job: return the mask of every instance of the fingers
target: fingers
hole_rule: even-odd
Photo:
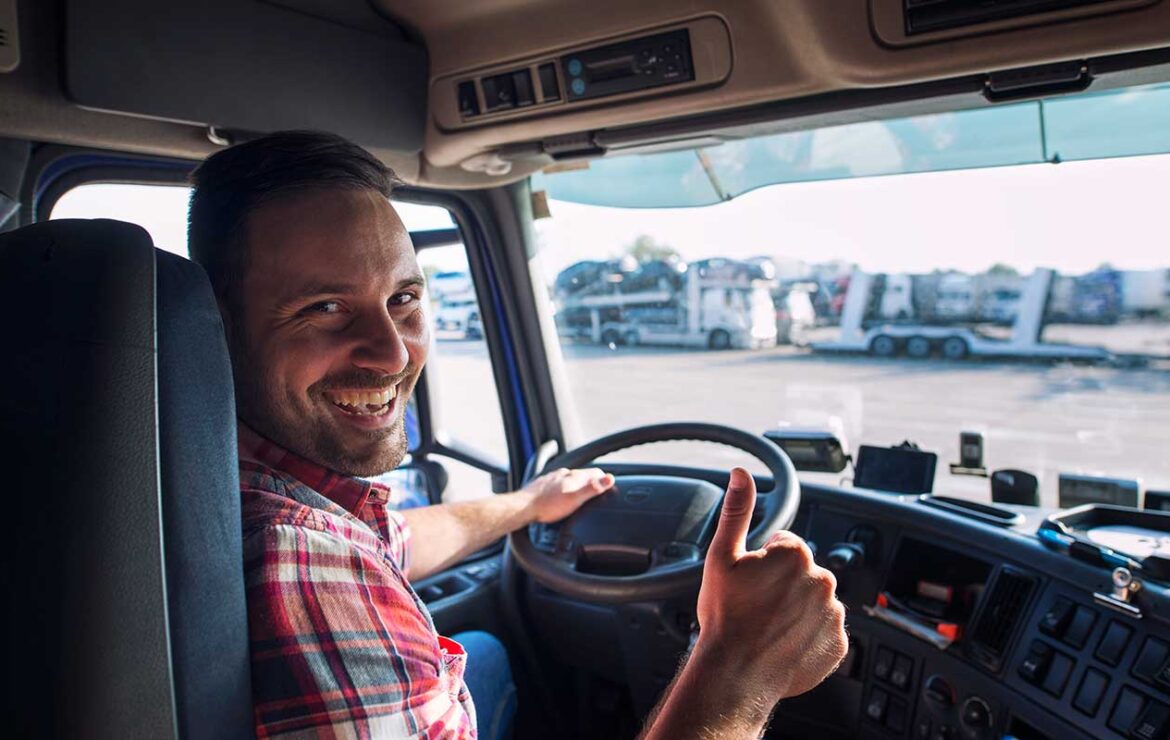
[[[754,481],[749,473],[741,467],[732,468],[729,484],[723,502],[719,521],[709,549],[709,556],[721,559],[725,562],[732,562],[746,552],[746,538],[755,504],[756,490]]]

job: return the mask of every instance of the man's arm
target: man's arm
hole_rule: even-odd
[[[400,512],[410,527],[410,579],[417,580],[443,570],[508,533],[534,522],[554,522],[566,517],[587,501],[611,488],[614,481],[613,477],[596,468],[575,470],[561,469],[538,478],[520,491],[486,497],[479,500],[409,509]]]
[[[817,685],[841,663],[847,648],[843,607],[834,597],[836,581],[830,572],[814,564],[810,550],[799,537],[787,532],[776,533],[760,550],[747,552],[745,544],[756,496],[754,482],[745,469],[733,469],[717,530],[709,548],[698,603],[699,638],[690,657],[648,720],[642,740],[729,738],[759,738],[777,701],[804,693]]]

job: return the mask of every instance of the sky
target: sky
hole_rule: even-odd
[[[718,205],[681,209],[614,209],[551,201],[552,218],[537,223],[546,270],[554,272],[575,261],[616,255],[636,236],[644,233],[676,248],[685,258],[770,256],[820,262],[841,258],[872,272],[928,272],[939,267],[977,272],[1004,261],[1025,273],[1041,265],[1069,273],[1085,273],[1107,260],[1119,269],[1152,269],[1170,267],[1170,239],[1167,218],[1170,190],[1170,155],[1160,155],[788,184],[759,189]]]
[[[1170,189],[1170,155],[1159,155],[789,184],[760,189],[718,205],[678,209],[619,209],[551,201],[552,218],[536,222],[543,272],[550,283],[558,271],[578,260],[615,257],[641,233],[674,247],[686,258],[767,256],[816,262],[843,259],[871,272],[927,272],[941,267],[976,272],[1003,261],[1026,273],[1039,265],[1072,274],[1087,272],[1106,261],[1120,269],[1170,268],[1170,240],[1167,213]],[[158,245],[185,254],[186,187],[102,184],[82,186],[61,197],[52,217],[115,218],[143,224]],[[413,230],[450,227],[450,216],[438,207],[396,204],[406,225]],[[459,250],[443,250],[436,263],[442,269],[457,269],[466,264]]]

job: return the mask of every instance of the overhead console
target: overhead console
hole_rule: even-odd
[[[517,62],[442,78],[432,87],[432,108],[439,127],[448,130],[586,108],[611,102],[626,101],[716,85],[728,78],[733,64],[729,31],[720,18],[708,16],[599,43],[573,47]]]

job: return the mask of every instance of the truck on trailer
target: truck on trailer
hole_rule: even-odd
[[[606,289],[595,291],[584,290],[556,295],[558,330],[561,336],[608,345],[641,345],[701,347],[718,350],[735,348],[750,349],[773,347],[777,342],[776,315],[771,293],[775,280],[764,277],[757,266],[733,260],[710,259],[683,266],[675,279],[642,280],[635,274],[623,276],[622,280],[600,281]],[[632,290],[621,290],[622,283],[633,286]]]

